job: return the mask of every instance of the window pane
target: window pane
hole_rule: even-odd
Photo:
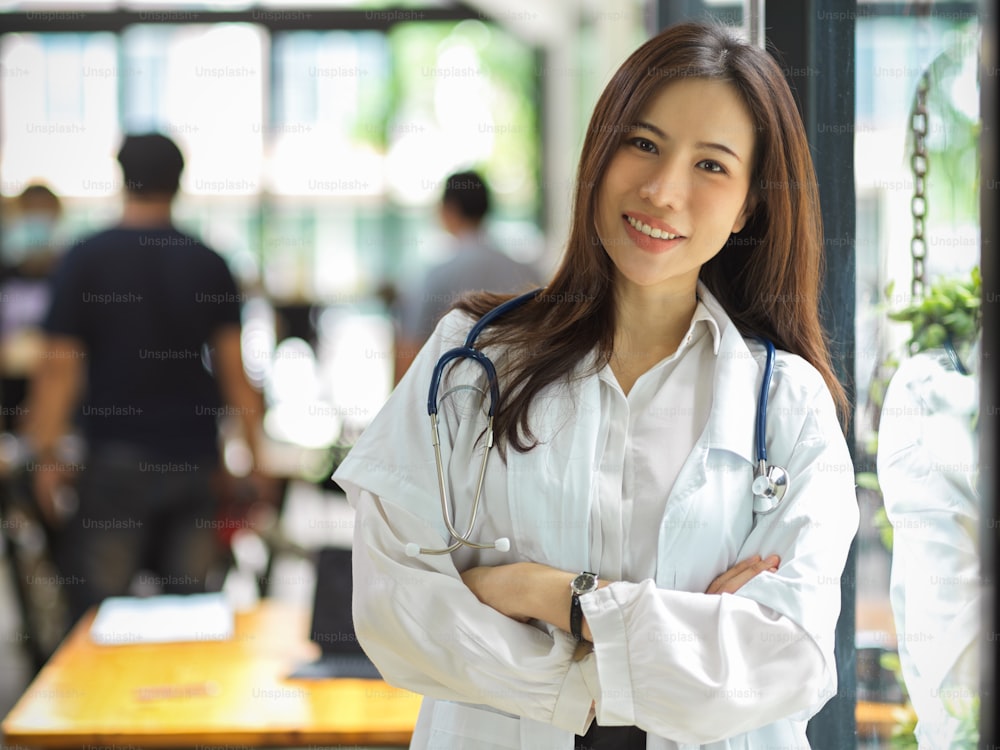
[[[268,187],[277,195],[336,196],[379,195],[383,190],[379,124],[385,120],[388,103],[388,51],[383,35],[373,33],[324,32],[294,32],[276,35],[274,43],[274,116],[268,127]]]
[[[915,745],[913,721],[921,721],[921,746],[975,747],[976,652],[967,646],[977,637],[978,500],[976,483],[974,380],[947,366],[932,370],[910,342],[918,326],[891,320],[887,316],[933,297],[932,289],[947,278],[969,283],[980,258],[978,210],[978,32],[973,4],[950,3],[946,12],[927,4],[906,4],[859,15],[857,26],[857,99],[856,138],[858,302],[857,317],[857,418],[859,494],[862,510],[857,579],[859,699],[903,703],[905,689],[911,707],[885,722],[880,739],[858,736],[864,746],[889,747],[888,732],[895,730],[898,743]],[[913,116],[922,75],[929,84],[923,103],[927,114]],[[915,380],[913,365],[926,369]],[[925,258],[914,263],[913,248]],[[900,476],[912,483],[904,490]],[[890,657],[880,667],[878,655]]]
[[[160,130],[174,138],[184,151],[187,161],[181,189],[192,195],[254,195],[261,189],[262,139],[259,125],[263,113],[264,33],[259,27],[243,24],[138,26],[127,29],[122,36],[126,71],[136,71],[124,79],[126,84],[122,121],[128,131]]]
[[[114,35],[108,34],[8,34],[0,38],[0,64],[3,70],[2,103],[2,124],[0,128],[0,172],[4,195],[17,194],[30,181],[40,179],[48,183],[57,194],[64,197],[98,197],[114,194],[121,185],[112,157],[119,138],[117,114],[117,88],[122,72],[118,67]]]
[[[533,205],[536,200],[538,150],[536,137],[538,126],[534,94],[535,60],[530,51],[497,28],[478,21],[467,21],[456,24],[400,24],[389,33],[393,45],[394,83],[399,96],[388,134],[389,189],[394,198],[405,205],[426,205],[436,199],[442,178],[456,169],[471,165],[482,165],[501,202],[515,209]]]

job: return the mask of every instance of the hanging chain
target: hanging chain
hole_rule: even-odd
[[[927,95],[929,87],[929,72],[925,70],[918,81],[915,100],[910,122],[914,143],[914,149],[911,158],[911,168],[913,173],[914,187],[911,203],[911,211],[913,222],[913,232],[910,249],[912,264],[912,274],[911,291],[915,302],[923,297],[926,285],[924,276],[927,247],[925,232],[927,210],[926,181],[929,164],[926,141],[928,129]]]

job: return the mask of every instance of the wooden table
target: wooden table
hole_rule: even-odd
[[[346,679],[311,681],[285,679],[293,667],[318,655],[316,646],[306,640],[308,613],[286,604],[265,601],[252,612],[237,615],[235,638],[222,642],[105,646],[95,645],[88,636],[92,614],[80,622],[26,691],[0,727],[7,745],[60,748],[89,746],[105,748],[122,747],[238,746],[247,747],[322,745],[408,745],[421,697],[378,681]],[[858,703],[857,712],[859,734],[889,737],[897,705]]]
[[[900,716],[905,714],[904,706],[897,704],[881,703],[858,701],[855,712],[857,731],[860,738],[875,739],[888,742],[891,738],[894,730],[900,720]]]
[[[320,680],[289,680],[285,676],[297,665],[318,655],[317,647],[307,640],[308,613],[286,604],[265,601],[252,612],[236,615],[235,637],[227,641],[160,644],[96,645],[88,635],[93,613],[80,621],[0,725],[7,745],[43,747],[138,747],[227,746],[408,745],[422,698],[379,681],[348,679]]]

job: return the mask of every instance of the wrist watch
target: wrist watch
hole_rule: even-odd
[[[582,641],[582,624],[583,614],[579,599],[580,596],[596,590],[598,586],[598,578],[596,574],[591,572],[582,572],[571,581],[570,632],[577,641]]]

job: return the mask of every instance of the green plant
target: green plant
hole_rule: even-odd
[[[951,703],[947,706],[948,711],[955,717],[959,719],[960,723],[952,742],[953,748],[975,748],[979,746],[980,734],[979,730],[980,700],[979,695],[974,695],[967,701],[959,701]]]
[[[981,276],[978,266],[965,278],[944,278],[931,285],[923,298],[902,309],[888,312],[889,320],[911,323],[911,336],[907,343],[911,354],[930,349],[944,347],[949,343],[957,349],[965,348],[972,344],[978,332],[981,308]],[[885,294],[891,299],[894,285],[890,282]]]

